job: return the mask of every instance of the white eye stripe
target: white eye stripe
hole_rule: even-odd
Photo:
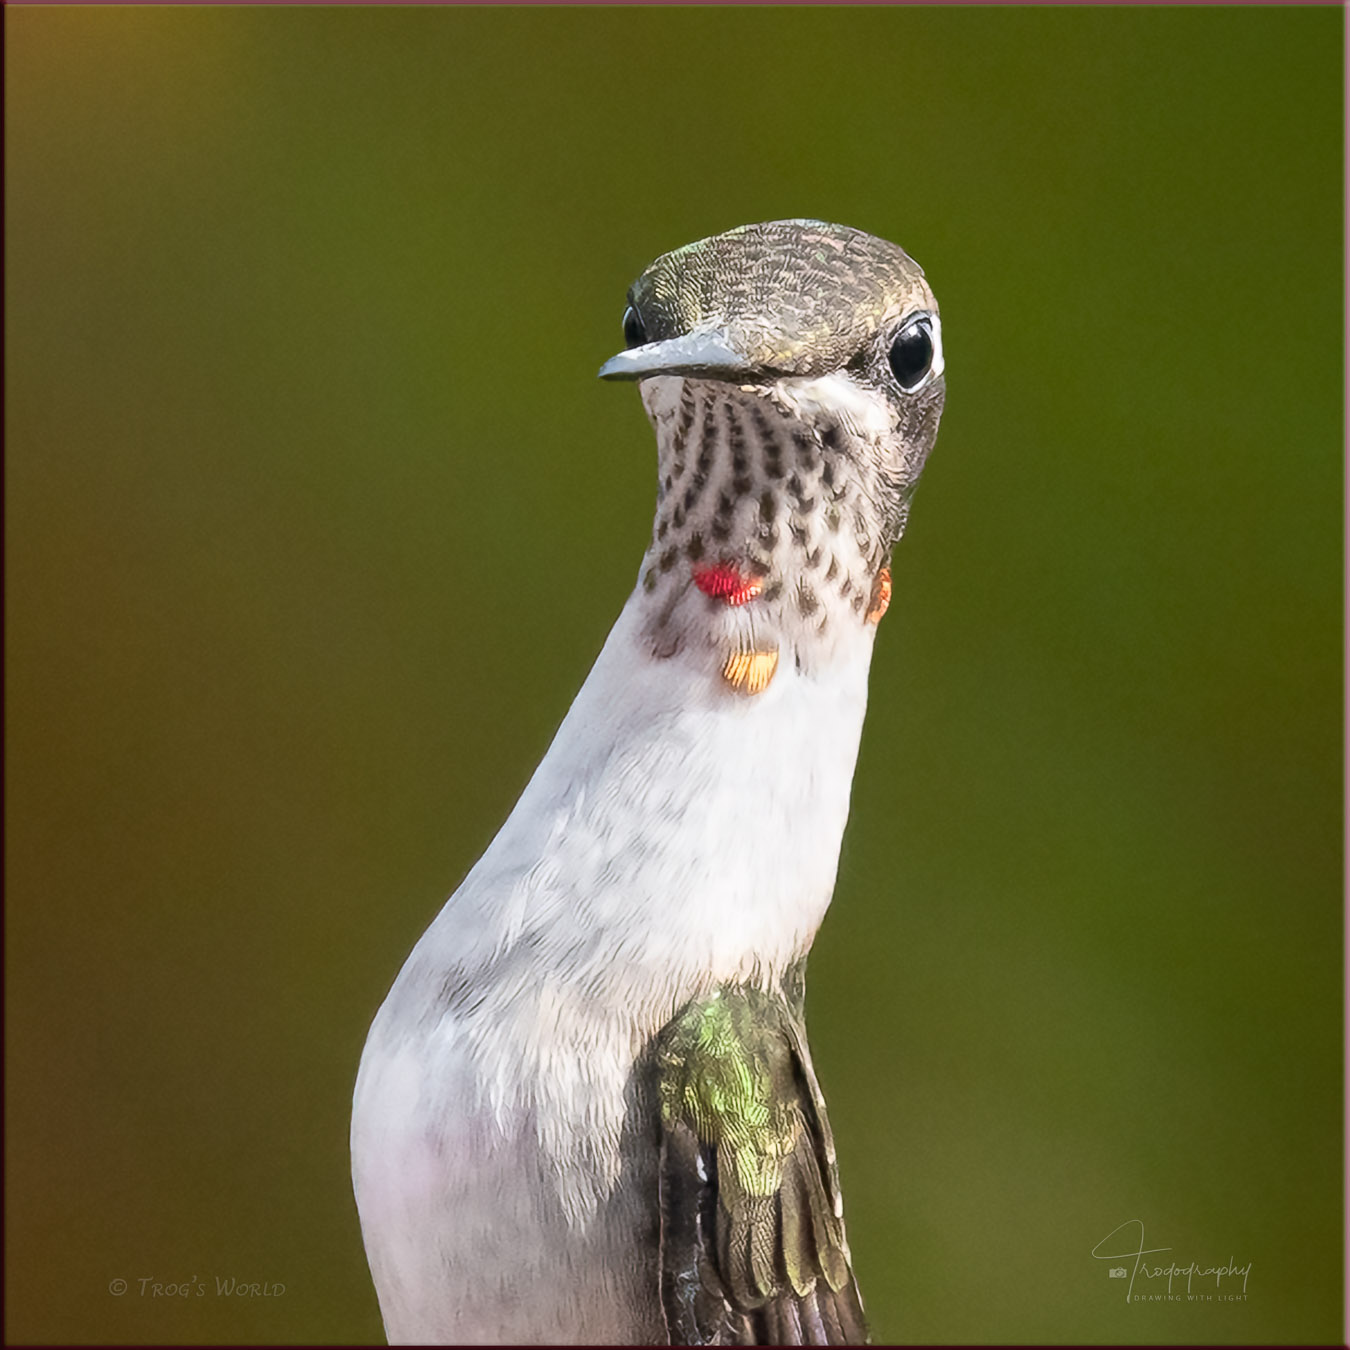
[[[821,415],[839,416],[856,431],[873,438],[890,433],[895,422],[885,396],[880,391],[866,388],[842,371],[810,380],[796,379],[781,380],[775,387],[777,398],[794,414],[809,422]]]

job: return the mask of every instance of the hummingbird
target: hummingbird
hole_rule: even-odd
[[[805,961],[833,894],[864,715],[873,638],[891,597],[891,556],[939,424],[945,391],[940,315],[921,268],[897,245],[846,226],[799,218],[737,227],[657,257],[628,291],[622,350],[599,369],[601,379],[636,383],[657,440],[656,518],[633,590],[551,745],[501,830],[416,944],[373,1021],[360,1063],[351,1126],[353,1183],[367,1255],[390,1343],[857,1344],[869,1337],[845,1231],[836,1154],[804,1025]]]

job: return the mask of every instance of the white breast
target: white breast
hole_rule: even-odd
[[[807,950],[831,897],[865,707],[872,630],[860,624],[843,657],[809,676],[785,661],[766,691],[752,697],[734,693],[710,673],[704,651],[657,659],[643,639],[640,597],[631,599],[541,764],[504,827],[417,945],[372,1028],[357,1085],[352,1137],[354,1174],[365,1239],[390,1334],[415,1339],[448,1327],[459,1340],[529,1336],[530,1297],[552,1318],[532,1339],[640,1339],[659,1315],[641,1265],[650,1196],[623,1191],[649,1185],[623,1156],[627,1084],[636,1054],[684,1001],[719,984],[783,970]],[[491,1265],[505,1258],[532,1268],[533,1294],[513,1293],[513,1278]],[[588,1263],[608,1296],[570,1297]],[[615,1285],[614,1262],[636,1282]]]

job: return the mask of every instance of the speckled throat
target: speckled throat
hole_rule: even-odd
[[[802,382],[783,381],[750,387],[694,378],[665,377],[646,380],[642,393],[658,439],[658,502],[651,543],[642,563],[640,587],[649,616],[646,627],[656,655],[722,656],[729,650],[777,647],[803,671],[828,662],[841,640],[869,623],[883,573],[907,517],[909,473],[887,472],[876,443],[883,432],[860,425],[845,407],[832,411],[823,381],[801,396]],[[745,603],[703,593],[695,583],[696,574],[720,563],[753,583],[753,596]]]

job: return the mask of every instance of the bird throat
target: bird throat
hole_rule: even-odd
[[[801,670],[820,668],[851,648],[882,616],[890,595],[889,556],[904,524],[905,501],[881,473],[878,446],[856,419],[813,402],[809,418],[771,386],[743,388],[716,381],[661,376],[644,382],[643,396],[658,439],[658,497],[652,537],[638,581],[646,634],[655,657],[702,660],[737,694],[761,694],[785,659]]]

